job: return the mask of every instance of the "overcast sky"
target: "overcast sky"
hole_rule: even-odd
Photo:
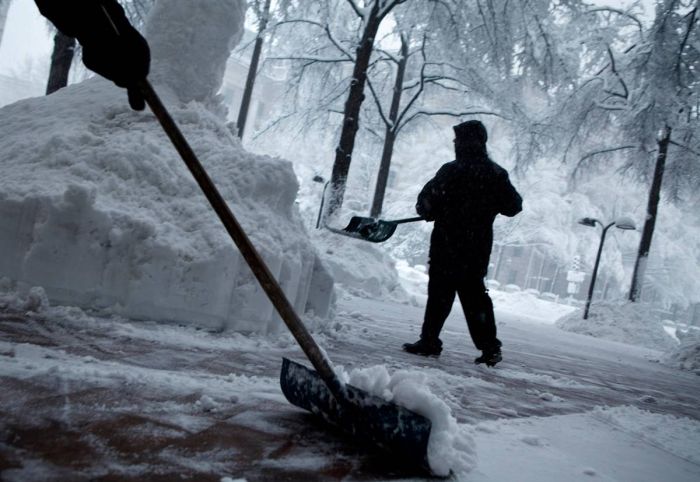
[[[48,62],[52,46],[52,41],[47,25],[47,21],[41,17],[33,0],[12,0],[5,29],[0,47],[0,74],[12,75],[27,59],[34,58],[38,61],[44,60]]]

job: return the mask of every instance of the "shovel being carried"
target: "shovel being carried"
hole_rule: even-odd
[[[421,217],[414,217],[395,220],[382,220],[369,217],[353,216],[347,226],[343,229],[338,229],[325,225],[327,229],[335,233],[368,241],[377,243],[387,241],[394,233],[398,224],[414,222],[425,220]]]
[[[272,303],[316,370],[312,371],[287,359],[283,361],[281,380],[282,391],[290,402],[320,416],[352,435],[358,437],[363,444],[369,443],[391,451],[405,460],[420,466],[427,466],[427,447],[432,423],[426,418],[398,405],[341,382],[334,371],[330,363],[295,312],[288,299],[221,196],[179,129],[171,117],[148,81],[144,80],[138,86],[146,101],[192,174]]]

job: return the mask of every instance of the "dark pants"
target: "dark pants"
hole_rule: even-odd
[[[421,339],[442,346],[439,335],[453,305],[457,293],[462,306],[472,340],[476,348],[483,351],[489,351],[500,347],[501,343],[496,336],[496,328],[492,302],[485,287],[482,277],[466,276],[460,273],[455,273],[453,269],[430,265],[428,292],[428,298],[422,330]]]

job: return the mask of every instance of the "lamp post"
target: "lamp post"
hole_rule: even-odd
[[[622,217],[606,225],[599,220],[594,218],[586,217],[579,220],[578,223],[585,226],[594,227],[598,224],[602,227],[602,232],[593,271],[583,315],[583,319],[587,319],[595,285],[598,270],[602,251],[608,229],[614,226],[622,230],[635,230],[636,227],[633,221],[627,217]]]
[[[324,212],[324,207],[326,196],[326,191],[330,182],[325,180],[322,176],[316,175],[312,179],[313,182],[320,183],[325,183],[323,188],[319,210],[316,225],[316,229],[320,229],[323,216]]]

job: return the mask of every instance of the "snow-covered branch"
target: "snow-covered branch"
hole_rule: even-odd
[[[458,118],[462,117],[480,115],[485,115],[498,117],[506,120],[510,120],[509,118],[500,113],[486,110],[471,110],[461,111],[439,110],[432,110],[422,109],[414,112],[400,123],[396,130],[398,132],[406,125],[416,118],[422,116],[427,116],[431,117],[442,116],[454,117]]]
[[[693,149],[685,145],[676,142],[670,139],[669,143],[675,146],[683,149],[699,157],[700,157],[700,153]]]
[[[627,18],[631,20],[636,24],[640,34],[643,32],[643,26],[640,20],[635,16],[625,11],[611,7],[599,7],[591,9],[586,13],[595,13],[602,12],[613,13]]]
[[[680,46],[679,47],[677,55],[677,61],[675,66],[675,70],[677,78],[678,85],[683,85],[682,74],[683,54],[689,38],[690,34],[695,27],[696,22],[697,10],[697,6],[687,14],[688,21],[687,28]]]
[[[373,0],[379,4],[378,17],[381,18],[385,17],[388,13],[398,5],[403,3],[407,0]]]
[[[367,84],[369,88],[376,105],[379,114],[383,122],[387,127],[391,127],[391,123],[386,116],[382,107],[380,99],[369,76],[368,76],[367,80]]]
[[[276,27],[278,27],[290,24],[307,24],[321,29],[332,45],[345,57],[345,61],[355,61],[353,54],[348,49],[343,46],[341,42],[336,39],[331,30],[329,25],[312,20],[306,19],[291,19],[289,20],[281,21],[277,23]]]
[[[396,123],[397,125],[397,133],[403,124],[402,120],[406,115],[407,113],[423,92],[425,84],[425,71],[427,66],[426,59],[426,54],[425,50],[426,42],[426,35],[424,35],[423,38],[420,51],[423,60],[423,64],[421,66],[419,78],[419,87],[400,114],[398,115]]]
[[[302,61],[312,63],[333,63],[352,62],[352,59],[348,59],[345,57],[331,57],[309,56],[272,56],[267,59],[274,61],[281,61],[285,60],[294,61]]]
[[[640,149],[639,145],[624,145],[615,147],[596,150],[588,153],[581,157],[577,163],[572,173],[572,177],[578,177],[579,173],[585,166],[587,161],[594,157],[624,150],[635,149]]]

